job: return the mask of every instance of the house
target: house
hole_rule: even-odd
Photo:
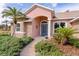
[[[35,4],[25,12],[25,15],[29,17],[31,19],[27,20],[19,21],[16,26],[15,36],[16,35],[17,36],[21,36],[25,35],[33,37],[33,38],[41,36],[46,36],[50,38],[50,36],[51,38],[54,33],[56,28],[61,27],[59,26],[63,27],[63,26],[67,27],[71,27],[76,30],[77,34],[74,35],[78,37],[79,33],[78,34],[79,30],[79,10],[73,11],[58,12],[54,12],[56,11],[49,8],[36,4]],[[13,32],[13,29],[12,30]]]

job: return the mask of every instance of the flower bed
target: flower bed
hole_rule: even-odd
[[[59,49],[54,45],[50,42],[46,41],[42,41],[38,43],[37,42],[36,47],[35,45],[37,55],[46,56],[59,56],[63,55],[63,53],[59,51]]]
[[[73,38],[71,38],[68,40],[70,44],[71,45],[77,47],[75,48],[79,48],[79,39],[75,38],[71,37]]]

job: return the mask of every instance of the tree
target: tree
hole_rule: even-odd
[[[8,24],[11,22],[7,20],[5,20],[2,22],[5,26],[5,29],[7,32],[8,28]]]
[[[68,39],[73,36],[73,34],[76,32],[71,28],[67,28],[63,27],[65,28],[59,27],[61,28],[57,28],[55,34],[54,33],[54,38],[60,43],[66,44],[64,43],[68,42]]]
[[[19,10],[14,7],[13,8],[11,7],[7,7],[7,9],[4,9],[2,13],[2,16],[3,18],[6,17],[10,18],[14,21],[12,23],[13,27],[13,31],[12,35],[14,35],[16,26],[18,20],[21,20],[30,19],[26,17],[24,13],[23,13]]]

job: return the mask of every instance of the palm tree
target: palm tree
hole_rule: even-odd
[[[12,23],[13,27],[13,31],[12,35],[14,35],[16,26],[18,20],[21,20],[30,19],[26,17],[24,13],[23,13],[19,10],[14,7],[13,8],[9,7],[6,8],[8,9],[4,9],[2,13],[2,16],[3,18],[6,17],[10,18],[14,21]]]
[[[8,25],[10,22],[11,21],[5,20],[1,23],[4,23],[5,27],[6,32],[8,29]]]
[[[69,38],[73,37],[73,35],[75,32],[75,30],[71,28],[67,27],[62,28],[62,27],[58,28],[57,27],[55,34],[54,33],[54,38],[59,42],[57,43],[61,43],[66,44],[68,42]]]

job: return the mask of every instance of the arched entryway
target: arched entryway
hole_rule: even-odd
[[[48,25],[47,21],[44,20],[40,22],[40,35],[43,36],[47,36],[48,32]]]
[[[33,35],[34,37],[41,36],[47,36],[48,32],[48,17],[44,16],[38,16],[36,17],[35,17],[32,24],[33,24]]]

